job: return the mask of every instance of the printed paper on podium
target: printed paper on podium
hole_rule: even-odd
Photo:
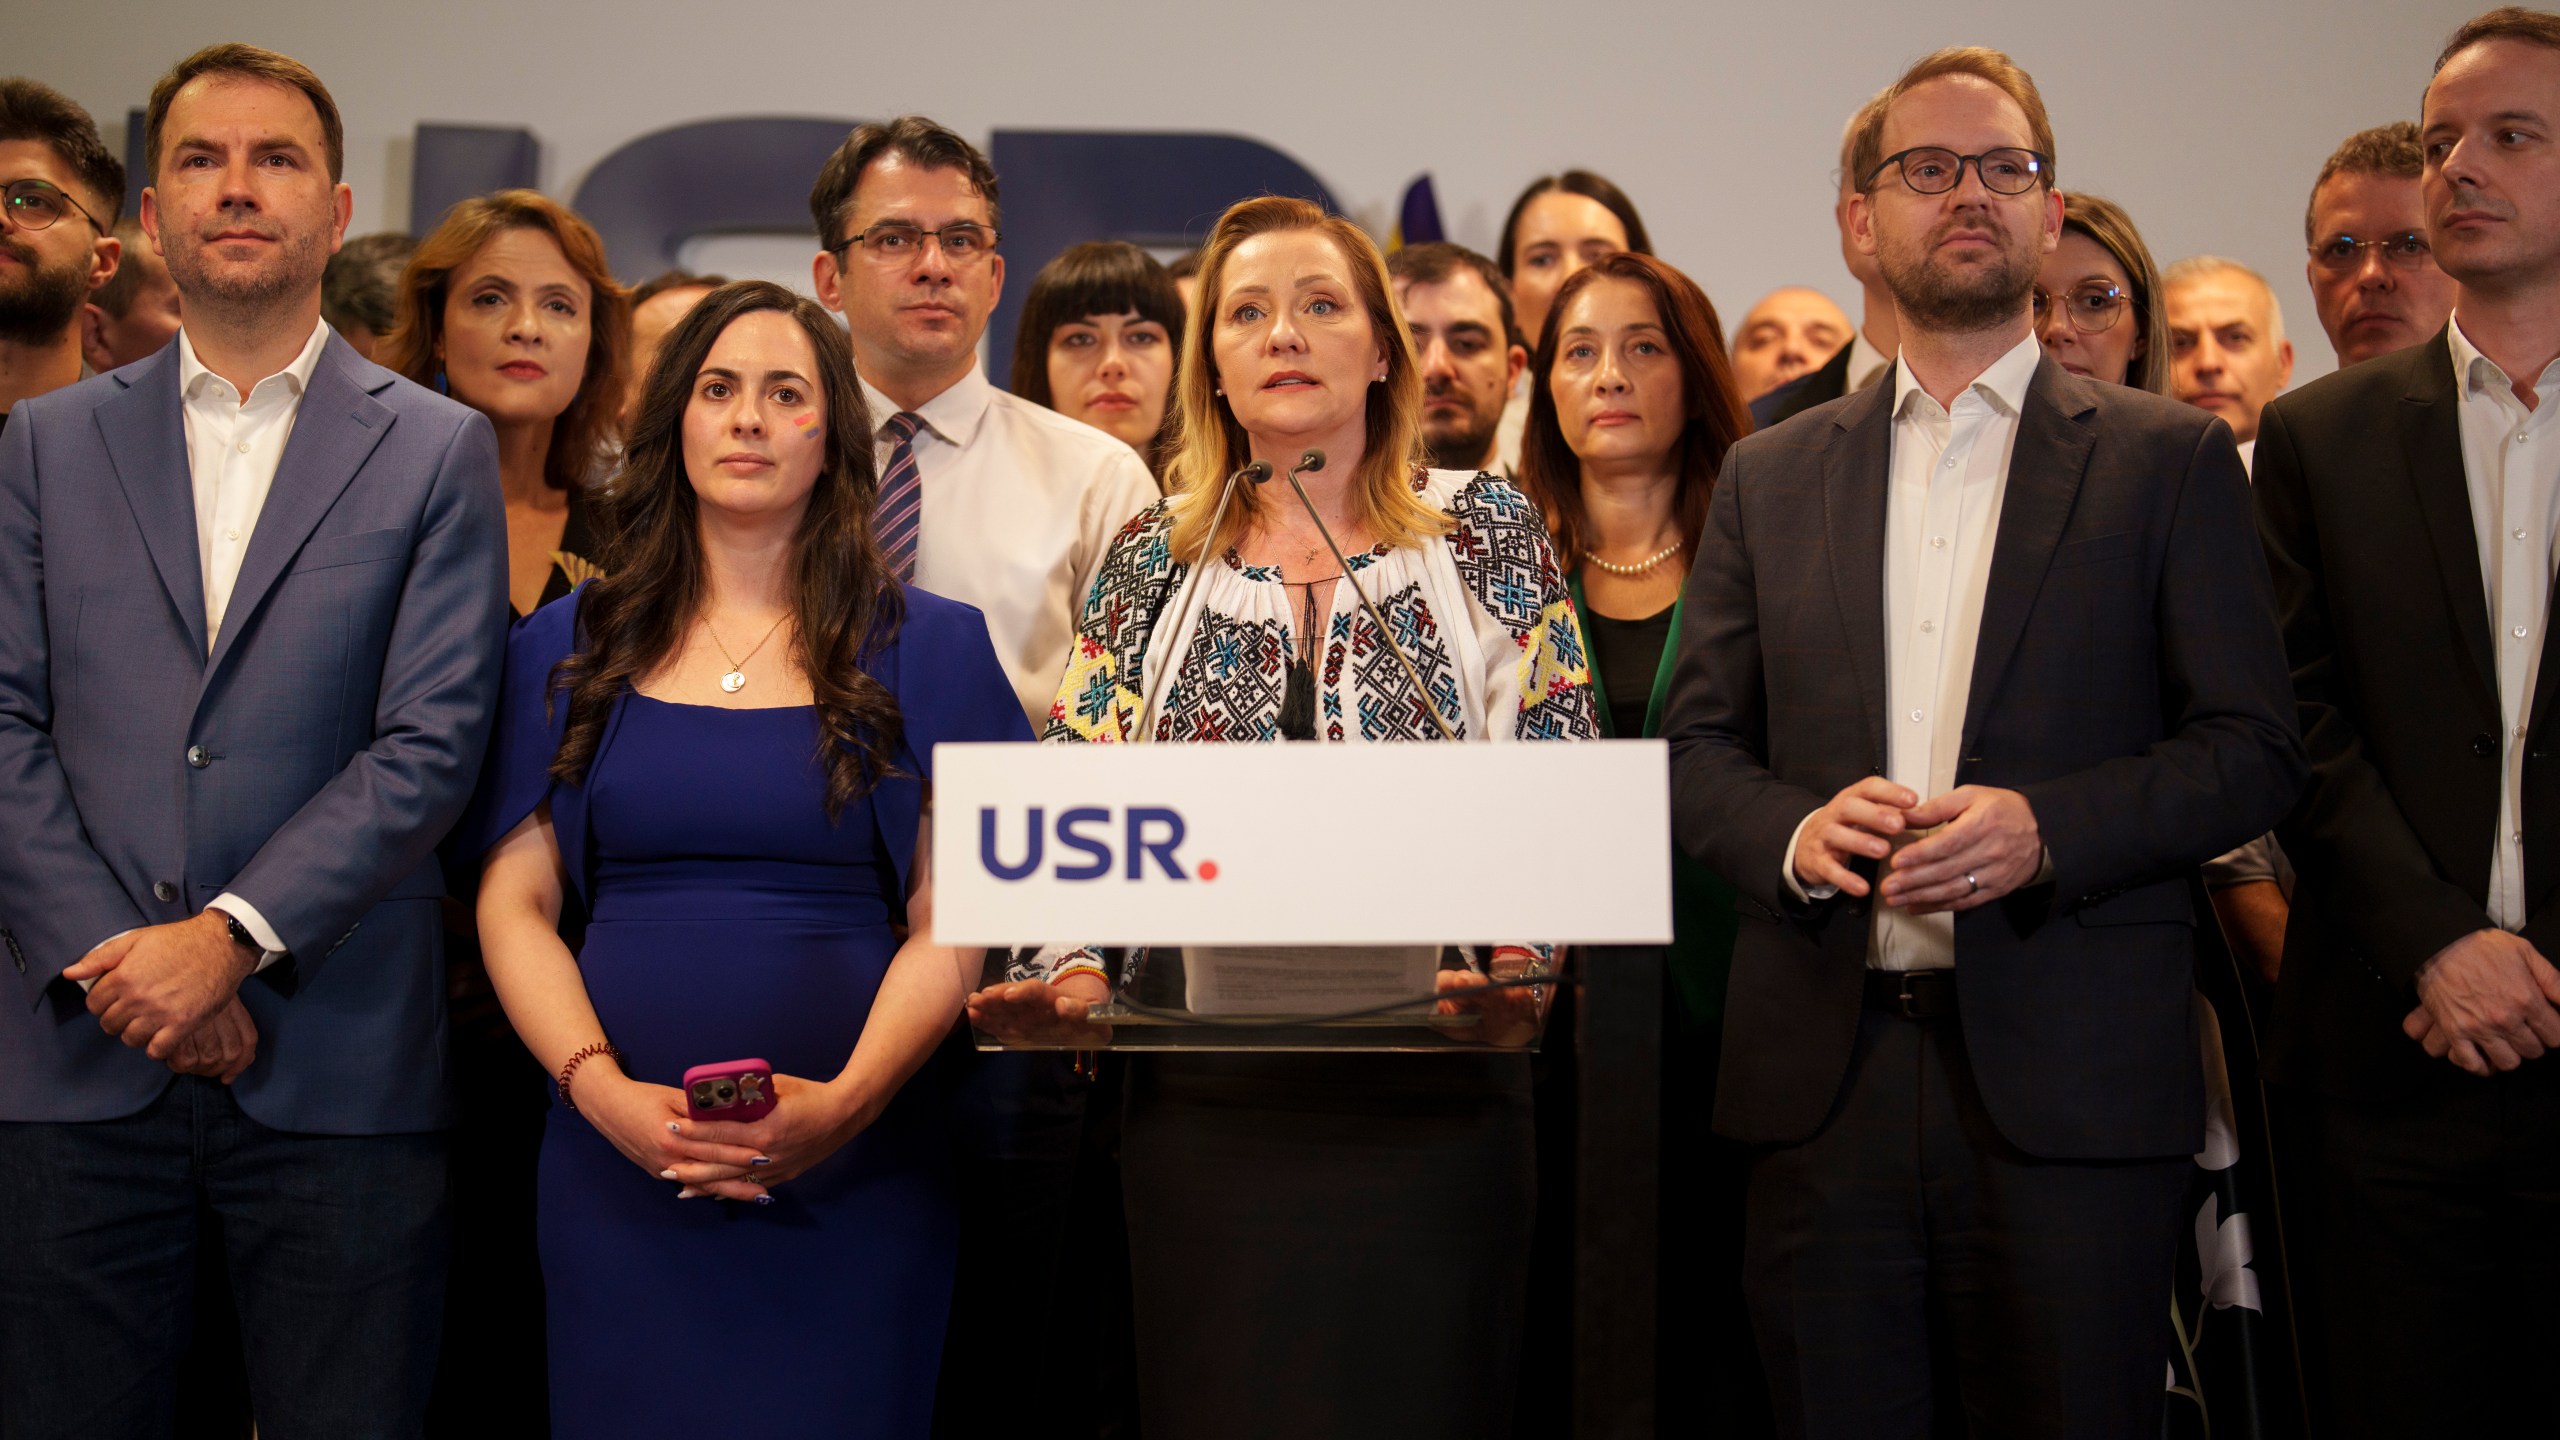
[[[1187,1006],[1195,1014],[1213,1016],[1326,1016],[1391,1005],[1434,992],[1439,958],[1437,947],[1229,947],[1191,946],[1184,949]],[[1416,1005],[1412,1014],[1428,1014],[1429,1005]]]

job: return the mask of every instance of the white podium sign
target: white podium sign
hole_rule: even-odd
[[[1670,941],[1672,926],[1667,750],[1659,739],[1562,743],[1343,745],[1305,744],[941,744],[934,749],[933,928],[936,942],[955,946],[1138,945],[1656,944]]]

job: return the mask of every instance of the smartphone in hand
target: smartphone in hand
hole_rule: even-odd
[[[690,1117],[697,1121],[753,1122],[772,1112],[776,1102],[771,1066],[763,1060],[753,1058],[691,1067],[682,1078]]]

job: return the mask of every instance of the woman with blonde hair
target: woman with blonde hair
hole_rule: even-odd
[[[1205,247],[1180,370],[1172,495],[1130,521],[1103,561],[1045,738],[1061,743],[1300,740],[1350,744],[1589,738],[1597,728],[1570,600],[1538,510],[1499,477],[1426,469],[1421,441],[1422,377],[1377,249],[1357,227],[1304,201],[1266,196],[1230,208]],[[1535,951],[1522,945],[1441,973],[1442,1011],[1475,1010],[1483,1046],[1430,1054],[1139,1055],[1133,1058],[1122,1147],[1143,1426],[1153,1437],[1346,1435],[1475,1436],[1506,1433],[1526,1305],[1526,1256],[1536,1200],[1527,1041],[1536,1031],[1533,991],[1485,988],[1485,975]],[[1050,949],[969,1002],[979,1024],[1014,1041],[1090,1042],[1087,1008],[1112,988],[1095,951]],[[1303,476],[1309,501],[1349,562],[1346,571],[1287,482],[1237,483],[1236,472],[1255,461],[1286,473],[1313,449],[1326,460]],[[1384,807],[1346,822],[1407,833],[1417,850],[1435,841],[1431,815]]]

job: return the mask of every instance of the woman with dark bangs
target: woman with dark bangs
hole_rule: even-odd
[[[1109,433],[1137,450],[1161,485],[1169,449],[1169,417],[1176,358],[1175,337],[1181,333],[1186,308],[1173,279],[1161,264],[1133,243],[1108,241],[1074,245],[1046,265],[1033,280],[1015,342],[1009,386],[1014,394]]]
[[[496,728],[465,844],[485,856],[477,915],[489,972],[516,1028],[556,1082],[537,1188],[555,1435],[613,1437],[751,1433],[923,1437],[928,1431],[959,1237],[938,1091],[912,1079],[957,1018],[981,956],[932,944],[928,785],[936,742],[1029,738],[978,611],[896,582],[874,534],[874,444],[845,329],[813,302],[753,280],[715,289],[663,343],[603,510],[609,572],[535,613],[512,635]],[[753,1058],[770,1064],[775,1108],[752,1123],[696,1120],[678,1083],[689,1067]],[[574,955],[555,929],[572,893],[591,917]]]

